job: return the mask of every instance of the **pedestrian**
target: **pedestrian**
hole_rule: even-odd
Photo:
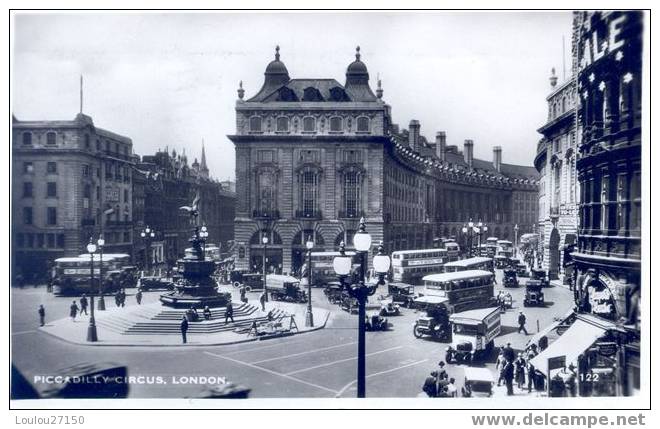
[[[531,393],[534,386],[534,382],[536,377],[536,371],[534,366],[528,359],[527,364],[527,385],[528,393]]]
[[[525,369],[526,363],[523,357],[522,353],[519,353],[517,358],[514,363],[515,369],[515,378],[517,385],[519,389],[523,389],[525,382]]]
[[[440,361],[438,364],[439,368],[438,375],[438,382],[448,379],[448,375],[446,370],[445,369],[445,363],[444,361]]]
[[[455,384],[455,378],[450,378],[448,383],[446,387],[448,394],[451,397],[457,397],[458,393],[457,390],[458,390]]]
[[[77,304],[75,300],[74,300],[71,305],[70,308],[70,316],[73,322],[74,321],[75,322],[76,317],[79,311],[78,305]]]
[[[142,295],[142,291],[139,287],[138,289],[135,296],[136,300],[138,305],[141,305]]]
[[[88,314],[87,310],[88,306],[88,301],[86,295],[84,293],[80,299],[80,314],[82,315],[83,311],[84,312],[86,316]]]
[[[513,392],[514,370],[513,361],[507,361],[504,370],[504,377],[507,390],[507,395],[511,397],[514,393]]]
[[[266,293],[265,289],[264,291],[260,296],[260,302],[262,311],[265,311]]]
[[[429,376],[425,379],[422,390],[426,393],[428,397],[437,397],[437,392],[438,394],[437,387],[438,389],[437,380],[438,375],[437,371],[432,371]]]
[[[115,294],[115,303],[117,307],[120,307],[121,303],[121,292],[122,291],[118,290],[117,291]]]
[[[240,301],[243,303],[247,303],[248,301],[246,295],[246,289],[244,285],[241,285],[240,290],[239,288],[240,297]]]
[[[205,306],[203,313],[205,320],[211,320],[212,314],[210,309],[209,306]]]
[[[514,361],[515,357],[515,352],[511,346],[511,342],[508,342],[504,348],[503,351],[504,357],[507,361],[512,362]]]
[[[501,347],[497,359],[496,364],[496,368],[498,371],[498,377],[497,386],[501,385],[502,381],[504,381],[504,368],[506,363],[506,359],[504,355],[504,347]]]
[[[122,288],[121,290],[120,299],[120,303],[121,307],[123,307],[125,306],[126,294],[125,289]]]
[[[187,342],[188,321],[185,315],[184,314],[180,323],[180,329],[182,337],[182,341],[185,345]]]
[[[42,328],[45,324],[45,309],[43,305],[44,304],[41,304],[38,309],[38,313],[40,321],[40,325]]]
[[[526,317],[522,310],[519,312],[518,321],[519,326],[518,329],[518,333],[519,333],[524,330],[525,335],[529,335],[528,331],[527,331],[525,326],[526,322]]]
[[[227,304],[225,312],[225,324],[227,324],[229,319],[231,319],[232,323],[234,323],[233,312],[233,306],[230,300]]]

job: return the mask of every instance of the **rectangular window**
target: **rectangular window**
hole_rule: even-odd
[[[631,207],[630,212],[630,228],[631,232],[638,236],[641,225],[641,171],[636,171],[632,176],[630,192]]]
[[[126,231],[123,234],[123,239],[124,243],[127,243],[131,241],[130,238],[130,232]]]
[[[127,189],[124,189],[123,195],[124,197],[124,202],[127,203],[128,203],[129,199],[129,194]]]
[[[369,118],[365,117],[359,117],[357,120],[357,132],[369,132]]]
[[[58,234],[57,237],[57,248],[64,248],[65,241],[65,237],[64,234]]]
[[[40,233],[38,234],[36,234],[37,240],[37,248],[44,248],[45,246],[45,239],[44,234]]]
[[[57,173],[57,163],[55,162],[47,162],[47,173],[49,174],[53,174]]]
[[[250,132],[262,132],[262,124],[261,117],[256,116],[249,118],[249,126]]]
[[[316,129],[316,121],[314,117],[307,117],[303,118],[303,131],[306,132],[314,132]]]
[[[273,152],[272,150],[258,150],[257,154],[257,158],[258,162],[271,163],[274,161]]]
[[[55,182],[48,182],[47,185],[47,197],[57,197],[57,183]]]
[[[83,165],[82,174],[84,177],[88,177],[90,174],[90,166],[88,165]]]
[[[33,196],[33,186],[32,182],[24,182],[23,185],[23,197],[26,198],[32,198]]]
[[[342,130],[342,122],[343,122],[341,117],[332,117],[330,120],[330,131],[333,132],[341,132]]]
[[[23,173],[30,174],[34,172],[34,167],[32,162],[24,162],[23,165]]]
[[[33,211],[32,207],[24,207],[23,210],[23,223],[26,225],[32,225],[33,223]]]
[[[316,173],[309,171],[302,173],[301,182],[301,199],[303,216],[312,216],[316,207],[317,195],[317,186]]]
[[[289,121],[288,118],[284,117],[278,117],[276,123],[276,128],[277,132],[288,132],[289,125]]]
[[[57,225],[57,208],[53,207],[48,207],[47,210],[47,224],[50,225]]]
[[[47,136],[47,145],[55,145],[56,143],[56,133],[54,132],[48,132],[46,138]]]
[[[347,172],[344,176],[343,192],[344,194],[344,205],[345,215],[348,217],[357,217],[361,208],[360,199],[360,180],[358,172]]]
[[[51,248],[55,248],[55,234],[47,234],[47,247],[53,249]]]
[[[22,135],[22,141],[23,145],[31,145],[32,143],[32,133],[30,132],[24,132]]]

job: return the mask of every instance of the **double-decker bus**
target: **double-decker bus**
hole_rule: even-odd
[[[104,282],[103,292],[114,292],[120,285],[119,283],[107,281],[112,272],[116,272],[129,263],[131,257],[126,254],[104,254],[101,260],[101,255],[95,255],[94,260],[94,284],[90,286],[92,268],[89,254],[82,254],[76,257],[65,257],[56,259],[55,261],[53,284],[53,293],[56,295],[67,295],[87,293],[99,293],[99,278],[101,274],[101,265],[102,263]]]
[[[459,259],[460,255],[460,246],[453,240],[446,240],[443,245],[445,250],[447,251],[447,255],[448,261],[455,261]]]
[[[443,267],[445,273],[449,273],[462,271],[475,270],[481,270],[493,272],[493,259],[489,257],[474,257],[460,260],[446,263]]]
[[[324,287],[327,283],[337,281],[337,275],[334,270],[333,263],[335,257],[340,256],[340,252],[336,251],[329,251],[327,252],[312,252],[311,255],[312,279],[312,286]],[[301,271],[301,286],[306,287],[308,283],[308,259],[307,257]],[[353,258],[357,252],[351,251],[346,251],[344,255]],[[360,264],[354,260],[354,271]]]
[[[212,260],[216,262],[220,262],[222,260],[221,256],[221,252],[219,247],[213,244],[207,243],[203,248],[206,261],[207,260]],[[193,253],[193,248],[191,247],[185,249],[185,257],[192,257]]]
[[[484,308],[493,305],[494,297],[494,275],[492,272],[483,270],[466,270],[466,271],[435,274],[428,275],[423,277],[424,287],[423,296],[433,296],[441,298],[445,300],[444,304],[450,314],[478,308]]]
[[[392,264],[392,280],[396,282],[401,282],[413,284],[418,283],[422,277],[431,273],[438,273],[442,272],[442,267],[448,260],[448,249],[423,249],[421,250],[414,250],[396,251],[391,254]]]
[[[514,247],[512,242],[508,240],[498,240],[497,245],[497,255],[500,255],[508,257],[512,257],[514,252],[513,246]]]

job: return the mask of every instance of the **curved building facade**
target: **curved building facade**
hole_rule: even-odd
[[[311,236],[317,250],[334,251],[342,240],[350,246],[360,218],[364,217],[375,246],[383,240],[387,251],[434,247],[442,237],[454,237],[460,243],[466,243],[460,228],[470,220],[484,222],[489,228],[487,234],[515,240],[515,224],[519,233],[532,232],[538,216],[537,173],[535,168],[502,163],[502,148],[494,146],[492,162],[473,158],[474,141],[465,139],[462,152],[457,146],[447,146],[445,132],[438,132],[432,141],[422,136],[419,122],[412,119],[407,130],[402,130],[392,121],[391,107],[383,101],[383,90],[379,80],[375,93],[370,87],[369,74],[358,49],[355,60],[347,68],[345,85],[333,79],[291,79],[279,55],[267,67],[263,86],[254,97],[244,99],[245,91],[240,85],[236,107],[236,134],[229,136],[236,149],[236,181],[235,267],[260,272],[265,251],[268,268],[273,271],[296,272],[302,266],[306,240]],[[269,239],[265,250],[261,240],[264,235]]]

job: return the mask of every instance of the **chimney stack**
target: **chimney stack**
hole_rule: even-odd
[[[464,142],[464,149],[463,153],[464,159],[470,169],[472,168],[473,160],[473,140],[467,139]]]
[[[442,161],[446,161],[446,156],[445,152],[446,148],[446,134],[444,131],[440,131],[436,133],[436,146],[435,144],[436,156]]]
[[[416,151],[418,150],[420,130],[420,124],[418,120],[412,119],[409,124],[409,144],[410,148]]]
[[[502,150],[501,146],[494,146],[493,149],[493,165],[497,172],[501,172],[502,154]]]

